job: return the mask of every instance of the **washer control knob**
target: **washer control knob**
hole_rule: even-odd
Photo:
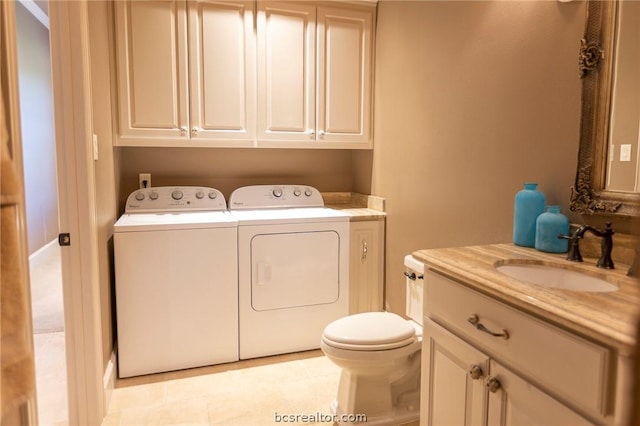
[[[145,197],[144,193],[140,192],[135,195],[136,200],[141,201],[145,199]]]
[[[308,197],[310,197],[312,195],[312,191],[311,190],[307,188],[305,191],[305,195]]]
[[[200,191],[199,190],[196,194],[196,198],[199,199],[205,198],[204,197],[204,192]]]
[[[183,192],[180,190],[174,190],[171,194],[172,198],[177,201],[177,200],[181,200],[183,197]]]
[[[302,194],[301,193],[300,189],[296,188],[295,190],[294,188],[294,194],[297,198],[298,197]]]
[[[272,190],[273,195],[277,198],[279,198],[283,195],[283,191],[282,188],[278,187],[277,187]]]
[[[209,192],[208,196],[210,199],[214,199],[217,198],[217,193],[213,191],[211,192]]]
[[[149,198],[152,200],[156,200],[160,197],[159,196],[157,192],[152,192],[149,194]]]

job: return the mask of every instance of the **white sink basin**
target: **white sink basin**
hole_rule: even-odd
[[[546,264],[511,263],[495,266],[498,271],[508,276],[529,284],[533,284],[550,288],[586,292],[608,292],[617,291],[618,287],[610,283],[603,279],[572,270]]]

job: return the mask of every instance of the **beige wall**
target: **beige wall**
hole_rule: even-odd
[[[580,104],[580,82],[577,66],[577,55],[584,24],[585,2],[529,1],[382,1],[378,5],[375,102],[375,143],[371,187],[373,193],[387,199],[386,292],[387,310],[404,312],[403,256],[417,249],[505,242],[512,239],[513,197],[525,181],[538,182],[549,203],[560,204],[564,213],[568,210],[569,188],[573,184],[578,148]],[[354,189],[360,192],[366,176],[356,175]],[[367,154],[353,153],[356,160]]]
[[[51,64],[49,44],[49,30],[45,27],[21,4],[16,3],[16,22],[20,100],[26,205],[29,255],[58,238],[58,212],[56,178],[56,163],[52,91],[51,82]]]
[[[110,58],[109,37],[109,9],[104,1],[93,1],[88,3],[90,26],[90,44],[92,83],[93,117],[92,115],[94,132],[98,137],[98,160],[94,162],[97,202],[96,220],[98,227],[99,271],[103,358],[105,368],[112,352],[114,339],[113,320],[113,305],[112,298],[114,285],[113,274],[113,224],[117,218],[114,166],[113,144],[111,90],[109,80]]]
[[[195,185],[210,186],[221,190],[227,199],[232,191],[240,186],[259,184],[305,184],[317,187],[321,191],[351,191],[352,183],[351,152],[347,150],[257,149],[160,148],[118,148],[120,159],[119,163],[121,180],[119,189],[120,207],[124,208],[126,197],[134,190],[138,188],[138,174],[142,172],[151,172],[152,186]]]

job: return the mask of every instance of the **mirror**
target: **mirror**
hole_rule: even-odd
[[[582,81],[582,107],[579,156],[575,184],[571,189],[570,209],[576,213],[636,216],[640,214],[640,194],[635,191],[639,157],[638,152],[639,111],[640,93],[637,84],[638,68],[629,70],[629,59],[625,57],[625,43],[631,43],[635,51],[634,67],[638,67],[637,30],[632,24],[629,28],[625,15],[618,16],[619,11],[628,14],[634,8],[633,14],[638,14],[638,1],[588,1],[585,34],[581,44],[579,64]],[[623,86],[625,79],[624,72],[634,72],[632,80],[636,84],[634,101],[626,103],[636,104],[634,108],[623,110],[624,101],[614,95],[630,91]],[[626,133],[618,127],[624,122],[629,129],[623,139],[615,139]],[[623,148],[623,160],[627,157],[633,161],[620,161],[620,145],[631,145]],[[623,40],[629,33],[637,39],[631,42]],[[635,131],[628,118],[635,114]],[[623,175],[632,176],[629,182],[623,183]],[[625,67],[615,65],[624,57]],[[622,43],[618,49],[618,34],[622,37]]]

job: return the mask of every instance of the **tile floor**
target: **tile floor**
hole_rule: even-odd
[[[322,413],[328,416],[330,404],[337,388],[340,373],[338,368],[322,355],[321,351],[309,351],[182,371],[117,380],[107,416],[102,426],[122,425],[276,425],[276,414],[311,414]],[[331,424],[330,423],[305,423],[307,424]]]
[[[303,415],[316,416],[317,421],[309,421],[301,418],[296,422],[290,421],[286,423],[302,425],[332,425],[329,408],[336,392],[341,371],[325,357],[320,350],[257,359],[196,369],[130,378],[117,380],[108,412],[102,426],[125,425],[189,425],[193,426],[224,425],[258,426],[284,424],[277,421],[276,415]],[[410,424],[416,426],[418,422]]]

